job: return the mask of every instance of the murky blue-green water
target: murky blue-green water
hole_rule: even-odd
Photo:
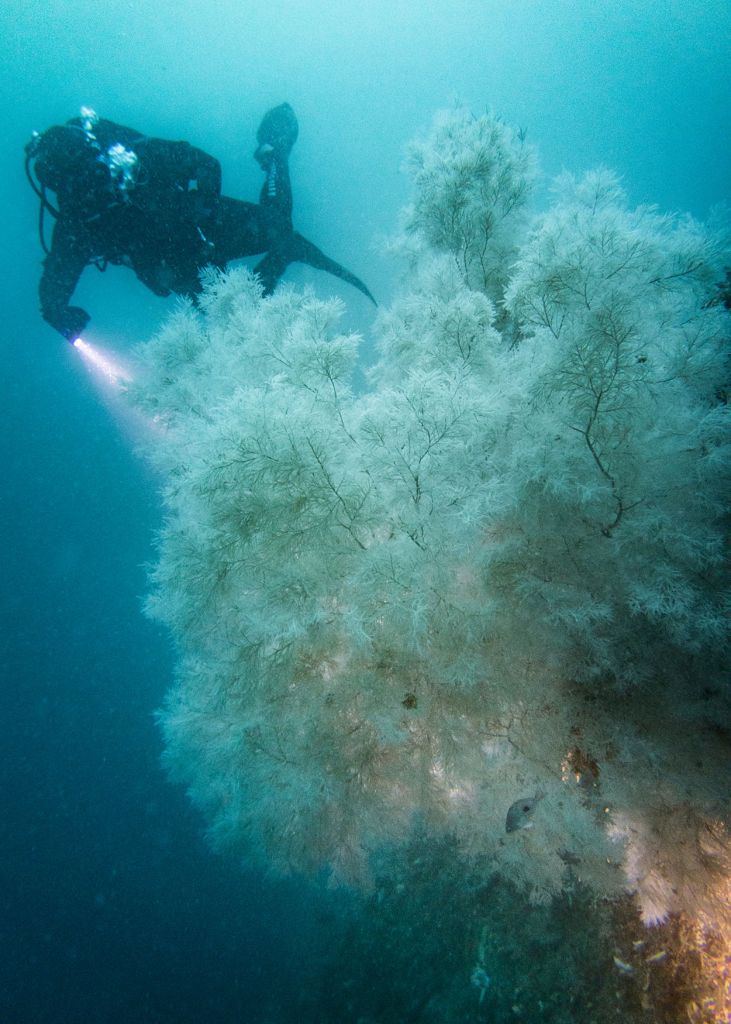
[[[448,994],[438,1012],[439,988],[464,958],[452,917],[440,939],[439,925],[456,905],[471,906],[469,889],[457,895],[430,878],[413,883],[423,937],[399,919],[401,892],[360,931],[347,897],[313,892],[298,882],[264,879],[207,849],[200,820],[158,767],[162,744],[153,717],[173,679],[174,657],[167,637],[140,612],[161,513],[156,479],[135,452],[136,434],[127,416],[94,388],[78,355],[40,320],[36,293],[41,255],[37,234],[37,202],[23,175],[23,147],[33,132],[74,117],[85,103],[101,115],[160,137],[185,138],[222,160],[225,193],[254,201],[262,179],[251,153],[263,110],[286,99],[298,113],[301,134],[291,160],[296,227],[365,280],[382,303],[396,290],[395,271],[382,245],[408,195],[400,167],[404,146],[455,95],[478,111],[491,106],[538,145],[545,177],[607,164],[621,174],[631,201],[704,217],[728,196],[731,9],[723,0],[624,0],[599,7],[590,0],[437,0],[428,4],[390,0],[271,0],[267,3],[112,0],[7,0],[2,9],[3,328],[0,524],[3,554],[0,605],[0,722],[3,774],[0,825],[0,1019],[8,1024],[310,1022],[495,1020],[473,998],[470,1017],[450,1016]],[[88,268],[76,295],[93,316],[88,338],[121,354],[154,332],[175,303],[147,293],[128,270]],[[345,299],[347,326],[368,333],[373,311],[358,294],[314,271],[293,267],[287,278]],[[542,952],[516,924],[528,967]],[[550,924],[576,957],[570,923]],[[505,904],[495,895],[494,917],[506,928]],[[558,983],[553,974],[545,979],[547,1007]]]

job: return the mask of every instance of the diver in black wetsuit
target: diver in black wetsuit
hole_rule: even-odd
[[[41,226],[45,209],[56,217],[51,246],[47,253],[39,288],[42,316],[70,342],[85,329],[90,315],[69,303],[84,268],[92,263],[103,270],[108,262],[129,266],[146,286],[162,297],[172,292],[195,297],[201,292],[200,270],[208,264],[224,269],[230,261],[257,254],[266,254],[254,270],[261,278],[265,294],[270,294],[289,263],[299,260],[344,279],[374,301],[365,284],[293,230],[288,157],[298,135],[297,119],[287,103],[269,110],[258,129],[255,157],[266,174],[258,205],[221,195],[221,171],[219,161],[188,143],[149,138],[136,131],[96,117],[93,111],[82,108],[82,116],[35,137],[26,148],[26,165],[31,182],[41,198]],[[46,189],[56,193],[56,207],[47,199]],[[30,175],[31,160],[40,186]]]

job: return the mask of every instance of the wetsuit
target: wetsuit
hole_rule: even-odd
[[[266,114],[257,137],[262,144],[255,154],[266,174],[258,205],[221,195],[221,169],[218,160],[186,142],[149,138],[132,129],[104,120],[84,121],[81,117],[48,130],[34,145],[35,170],[40,180],[56,194],[57,210],[47,204],[57,218],[39,286],[42,318],[71,341],[85,329],[90,315],[69,303],[84,268],[93,262],[102,268],[108,263],[129,266],[146,286],[161,297],[174,293],[195,297],[201,292],[200,269],[210,264],[222,268],[235,259],[265,253],[254,272],[260,276],[265,294],[269,294],[290,262],[300,260],[344,279],[374,301],[365,284],[293,230],[288,155],[297,133],[296,117],[286,103]]]
[[[190,144],[150,138],[109,121],[97,121],[91,133],[85,133],[80,118],[61,128],[49,130],[57,133],[53,152],[66,157],[60,173],[47,175],[55,186],[58,213],[50,250],[45,260],[39,288],[42,315],[47,322],[66,337],[76,337],[88,322],[88,314],[69,303],[84,268],[92,262],[129,265],[141,281],[158,295],[198,288],[197,273],[210,260],[205,231],[217,219],[221,182],[220,162]],[[111,146],[121,146],[136,157],[135,181],[126,188],[114,180],[103,158]],[[42,164],[35,169],[41,178],[46,172]]]

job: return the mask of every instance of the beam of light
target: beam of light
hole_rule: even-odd
[[[97,376],[109,383],[118,391],[126,391],[126,384],[133,380],[130,372],[126,369],[112,356],[93,346],[82,338],[78,337],[72,342],[73,346],[83,357],[87,366]]]
[[[135,445],[146,444],[164,429],[162,423],[148,417],[127,400],[128,385],[132,383],[134,375],[114,354],[90,343],[81,336],[72,341],[72,346],[79,355],[99,396],[124,432]]]

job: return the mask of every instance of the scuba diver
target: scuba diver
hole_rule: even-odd
[[[222,195],[220,161],[186,142],[156,139],[100,118],[89,108],[82,108],[80,117],[36,135],[26,147],[26,173],[40,200],[39,235],[46,255],[39,290],[42,317],[71,343],[85,330],[90,314],[69,303],[83,271],[90,263],[103,271],[109,263],[130,267],[141,281],[157,295],[181,294],[196,300],[201,291],[200,270],[210,264],[223,270],[230,261],[264,253],[254,272],[261,280],[265,296],[271,293],[288,265],[296,260],[328,272],[350,283],[376,304],[366,285],[293,229],[288,157],[298,135],[298,120],[287,102],[266,112],[258,130],[255,158],[266,175],[258,205]],[[50,250],[44,240],[44,213],[56,217]],[[47,190],[56,194],[56,206],[48,199]]]

